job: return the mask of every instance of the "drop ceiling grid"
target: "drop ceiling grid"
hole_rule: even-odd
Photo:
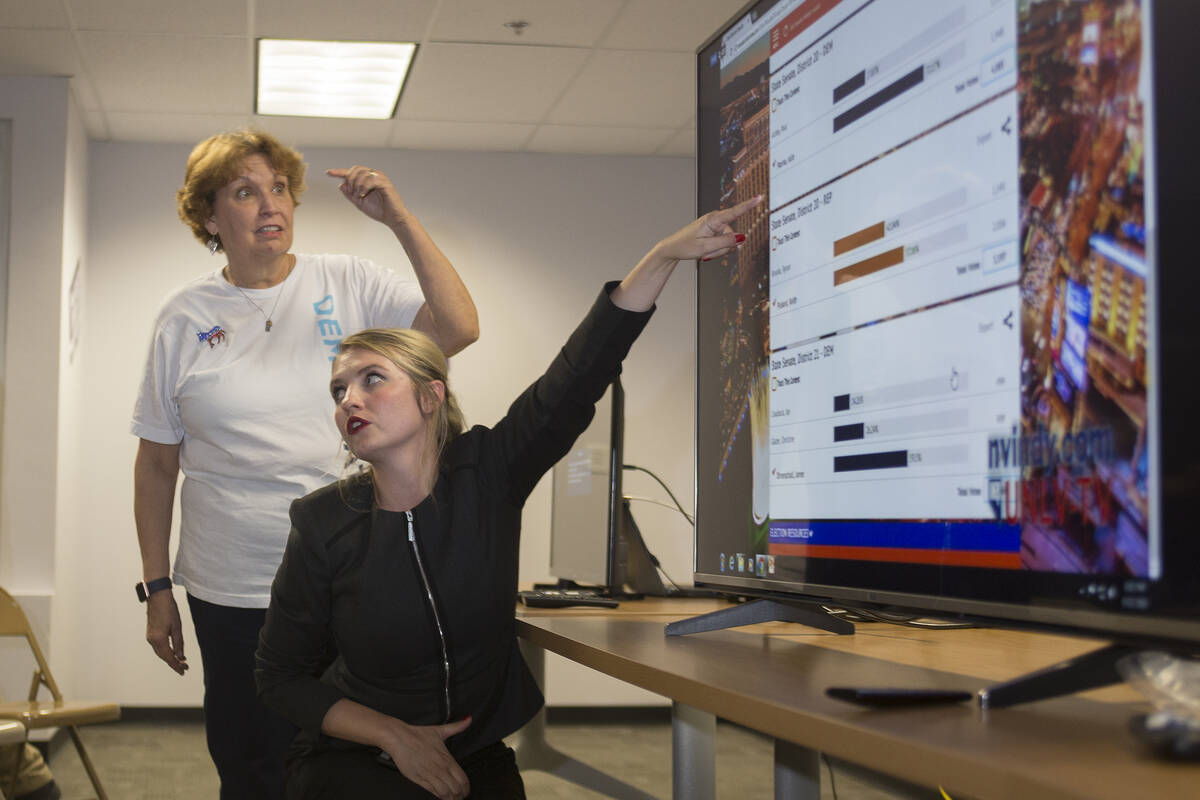
[[[741,0],[301,0],[51,0],[0,0],[0,75],[70,75],[90,137],[102,139],[192,142],[214,131],[245,124],[258,124],[303,145],[557,152],[687,155],[694,153],[694,47],[744,4]],[[395,119],[379,122],[255,116],[253,112],[254,37],[265,36],[418,41],[421,46]],[[520,37],[503,28],[504,20],[525,19],[532,24]]]

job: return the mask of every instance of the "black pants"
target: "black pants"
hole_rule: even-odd
[[[202,660],[205,691],[204,706],[207,744],[221,781],[220,800],[283,800],[285,796],[287,752],[297,730],[291,723],[274,715],[259,702],[254,679],[254,659],[259,633],[265,619],[266,610],[222,606],[206,602],[188,594],[188,600]]]
[[[389,800],[426,800],[435,796],[408,780],[394,765],[379,761],[376,750],[358,748],[350,750],[325,750],[293,760],[289,765],[288,800],[373,800],[380,797]],[[470,782],[470,800],[525,800],[524,786],[517,767],[513,751],[500,741],[462,759],[460,763]]]

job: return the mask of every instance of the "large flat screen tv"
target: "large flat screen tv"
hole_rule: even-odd
[[[805,598],[1093,633],[1115,641],[1200,647],[1200,459],[1191,375],[1198,369],[1197,128],[1196,4],[1141,0],[763,0],[744,9],[698,51],[698,206],[703,212],[762,194],[767,200],[737,225],[749,236],[741,250],[698,267],[696,582],[700,585],[752,594]]]

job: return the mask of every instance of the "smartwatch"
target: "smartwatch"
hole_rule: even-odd
[[[139,602],[145,603],[150,595],[158,591],[170,589],[173,585],[170,577],[164,577],[144,583],[139,582],[135,586],[135,588]]]

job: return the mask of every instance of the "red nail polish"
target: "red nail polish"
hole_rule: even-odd
[[[747,237],[743,234],[739,233],[735,235],[735,241],[740,244],[744,242]]]

